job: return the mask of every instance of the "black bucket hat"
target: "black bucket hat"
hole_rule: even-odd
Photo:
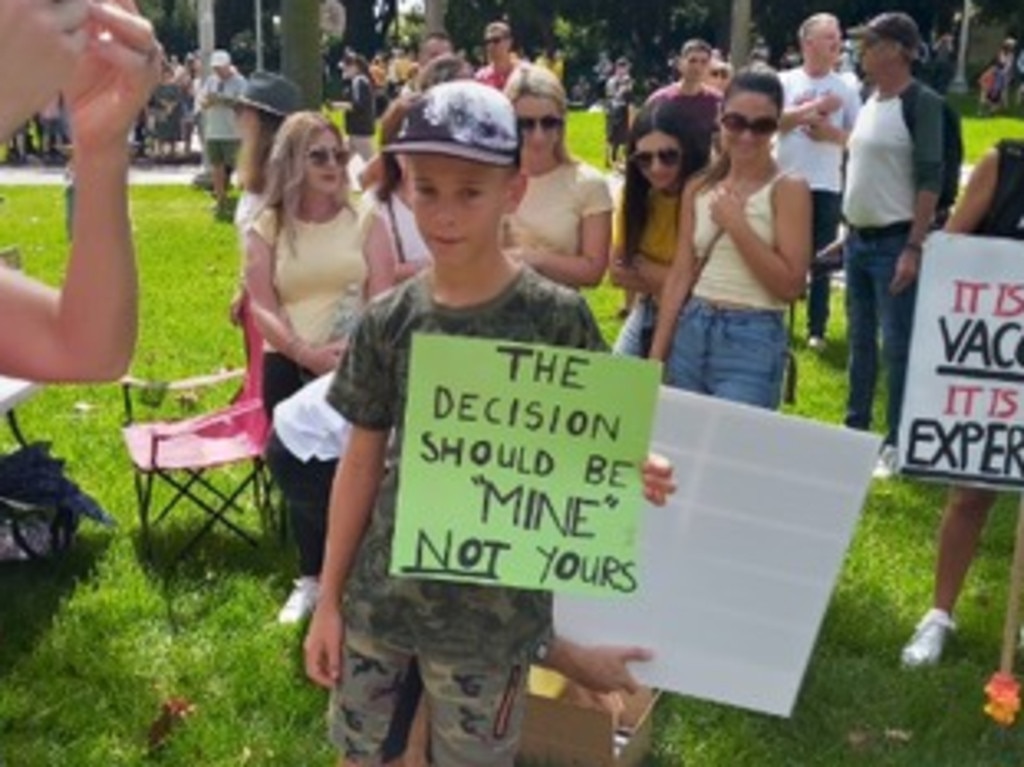
[[[289,79],[277,74],[257,70],[251,75],[242,93],[235,102],[240,106],[245,106],[274,115],[285,117],[299,110],[301,99],[299,88]]]

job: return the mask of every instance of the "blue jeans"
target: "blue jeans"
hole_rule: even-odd
[[[836,239],[841,214],[841,194],[827,191],[813,191],[812,196],[812,253],[816,254]],[[809,287],[807,303],[808,336],[825,338],[830,310],[830,296],[831,270],[818,267],[813,262],[809,274]]]
[[[717,308],[702,299],[692,297],[688,302],[680,316],[666,367],[666,383],[670,386],[727,400],[776,410],[780,403],[788,339],[782,310],[738,309]]]
[[[646,358],[649,351],[650,342],[657,319],[657,306],[649,296],[641,296],[637,300],[622,327],[613,348],[614,353],[629,356]]]
[[[845,424],[849,427],[862,430],[870,430],[878,369],[878,333],[881,328],[882,350],[888,371],[888,391],[886,444],[895,446],[901,414],[917,286],[916,282],[895,296],[890,293],[889,286],[894,274],[897,261],[907,241],[907,234],[901,234],[866,240],[851,231],[845,244],[846,298],[849,344],[848,382],[849,386]]]

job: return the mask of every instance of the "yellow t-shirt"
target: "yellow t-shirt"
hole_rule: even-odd
[[[274,210],[265,210],[253,223],[253,230],[274,249],[274,285],[280,305],[298,336],[307,343],[317,345],[327,342],[342,301],[346,296],[361,295],[367,272],[362,252],[362,233],[357,214],[347,206],[328,222],[296,222],[294,241],[283,228],[278,235],[278,216]]]
[[[580,225],[583,219],[591,215],[609,212],[613,209],[613,202],[605,178],[595,169],[583,163],[564,163],[544,175],[529,177],[526,192],[516,211],[509,219],[509,227],[514,243],[526,247],[541,248],[565,255],[578,255],[580,247]]]
[[[648,194],[647,215],[645,226],[638,244],[639,255],[659,264],[670,265],[676,255],[679,218],[680,193],[667,194],[656,190],[650,190]],[[625,219],[624,198],[620,196],[614,220],[613,235],[613,246],[622,249],[625,245]]]

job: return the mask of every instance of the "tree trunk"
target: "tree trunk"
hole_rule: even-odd
[[[751,0],[732,0],[731,25],[731,34],[729,56],[732,66],[737,69],[746,65],[749,61],[750,47],[751,7]]]
[[[294,81],[301,89],[304,107],[318,110],[323,100],[323,91],[320,49],[321,41],[319,0],[282,0],[281,27],[282,49],[282,73]]]
[[[426,33],[441,32],[446,32],[445,20],[448,4],[448,0],[425,0],[425,15]]]

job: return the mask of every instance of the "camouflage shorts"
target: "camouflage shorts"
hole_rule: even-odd
[[[469,659],[456,665],[420,655],[417,660],[429,701],[432,759],[436,767],[513,767],[524,711],[528,663],[526,658],[507,667],[500,667]],[[342,695],[336,696],[331,708],[331,728],[346,757],[361,764],[376,764],[402,689],[411,658],[409,654],[393,650],[366,637],[346,632],[343,662]]]

